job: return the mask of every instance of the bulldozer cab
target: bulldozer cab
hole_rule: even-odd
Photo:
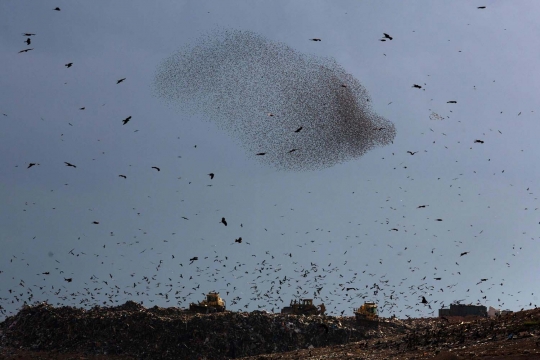
[[[213,293],[209,293],[208,295],[207,293],[207,302],[209,303],[216,302],[218,301],[217,294]]]
[[[304,306],[309,305],[313,305],[313,300],[311,299],[302,299],[302,305]]]
[[[365,311],[373,315],[377,315],[377,305],[374,303],[365,302],[364,307]]]

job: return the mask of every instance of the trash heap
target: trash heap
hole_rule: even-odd
[[[405,331],[399,320],[382,322],[380,327],[360,327],[352,317],[301,316],[276,314],[255,314],[231,312],[208,314],[194,314],[178,308],[164,308],[154,307],[149,309],[129,300],[126,304],[115,307],[96,307],[89,310],[71,307],[54,307],[48,304],[25,306],[14,316],[7,318],[0,326],[0,345],[31,350],[71,352],[81,352],[87,354],[106,354],[129,355],[141,359],[223,359],[281,352],[306,348],[330,346],[401,333]]]

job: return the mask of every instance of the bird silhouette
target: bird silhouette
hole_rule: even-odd
[[[118,175],[119,177],[123,177],[121,178],[127,179],[127,176],[123,175]]]
[[[72,67],[73,63],[70,62],[70,63],[65,64],[65,67],[69,68]]]
[[[28,37],[37,35],[34,33],[23,33],[22,35]]]
[[[459,255],[462,256],[463,256],[469,253],[470,252],[463,252]]]
[[[262,156],[266,154],[265,152],[260,152],[262,153],[258,153],[255,155]]]
[[[33,166],[38,165],[40,164],[34,163],[29,163],[28,167],[26,168],[31,168]]]
[[[65,166],[77,168],[76,167],[75,165],[68,162],[63,162],[67,165]]]
[[[160,171],[160,168],[155,166],[153,166],[152,169],[157,169],[155,170]]]
[[[242,243],[242,237],[237,238],[239,239],[235,239],[235,243]]]
[[[227,222],[224,217],[222,217],[221,222],[223,224],[226,226],[227,226]]]
[[[484,9],[487,7],[485,6],[480,6],[476,8],[480,9]]]
[[[127,79],[125,78],[124,78],[117,80],[117,83],[115,84],[119,84],[125,80]]]
[[[420,301],[424,304],[427,304],[428,302],[424,296],[422,296],[422,301]]]
[[[393,37],[392,37],[388,34],[387,33],[383,33],[385,39],[393,40]]]
[[[210,177],[210,179],[213,179],[215,175],[214,173],[210,173],[208,174]]]
[[[422,87],[422,86],[415,84],[412,86],[415,88],[421,89]]]
[[[473,142],[475,143],[479,143],[483,144],[485,142],[482,140],[478,140],[478,139]]]
[[[28,45],[32,44],[31,43],[31,40],[29,36],[24,42]]]
[[[417,153],[418,151],[415,152],[411,151],[407,151],[407,153],[410,153],[408,154],[413,155]]]
[[[57,11],[61,11],[62,10],[58,7],[54,8],[53,10]]]
[[[312,41],[319,41],[320,43],[321,39],[317,38],[309,39]]]
[[[457,101],[447,101],[447,103],[453,104],[457,103]]]
[[[18,52],[19,53],[23,53],[33,50],[33,48],[29,48],[31,49],[25,49]]]
[[[293,132],[297,133],[300,132],[303,128],[304,127],[299,127],[298,129]]]
[[[122,120],[123,124],[124,125],[125,125],[131,120],[132,116],[128,116],[126,119]]]

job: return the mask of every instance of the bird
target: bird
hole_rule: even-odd
[[[29,163],[28,167],[26,168],[31,168],[33,166],[38,165],[40,164],[34,163]]]
[[[69,68],[74,64],[71,62],[64,65],[68,68]]]
[[[93,221],[93,224],[99,224],[99,222],[97,221]]]
[[[37,34],[33,33],[23,33],[22,36],[31,37],[29,36],[34,36]]]
[[[61,11],[62,10],[58,7],[54,8],[53,10],[57,11]]]
[[[287,152],[290,153],[291,153],[296,151],[300,149],[293,149]]]
[[[434,280],[438,280],[438,281],[442,279],[443,278],[437,277],[439,278],[434,278]]]
[[[425,208],[430,205],[421,205],[416,208]]]
[[[78,109],[80,110],[85,110],[85,107],[81,107],[81,108]]]
[[[29,36],[25,41],[26,44],[29,45],[31,44],[31,40]]]
[[[411,151],[407,151],[407,153],[410,153],[408,154],[413,155],[417,153],[418,151],[415,152]]]
[[[189,259],[191,265],[194,261],[198,260],[198,257],[193,257]]]
[[[265,152],[263,152],[255,154],[258,156],[262,156],[266,154]]]
[[[67,282],[72,282],[72,278],[65,278],[63,279]]]
[[[242,237],[237,238],[239,239],[235,239],[235,243],[242,243]]]
[[[127,179],[127,176],[123,175],[118,175],[119,177],[123,177],[121,178]]]
[[[18,52],[19,53],[27,52],[33,50],[33,48],[29,48],[31,49],[25,49]]]
[[[222,216],[221,223],[224,224],[226,226],[227,226],[227,222],[225,218],[223,217]]]
[[[76,167],[75,165],[68,162],[63,162],[67,165],[65,166],[77,168]]]
[[[119,84],[125,80],[127,79],[125,78],[124,78],[117,80],[117,83],[115,84]]]
[[[462,256],[463,256],[469,253],[470,252],[463,252],[459,255]]]
[[[319,41],[320,43],[321,39],[317,38],[309,39],[312,41]]]
[[[412,86],[415,88],[421,89],[422,87],[422,86],[415,84]]]
[[[473,142],[475,143],[479,143],[483,144],[485,142],[483,140],[479,140],[477,139]]]
[[[480,6],[476,8],[480,9],[484,9],[487,7],[485,6]]]
[[[297,133],[300,132],[303,128],[304,127],[299,127],[298,129],[293,132]]]
[[[424,304],[427,304],[428,302],[424,296],[422,296],[422,301],[420,301]]]
[[[153,166],[152,169],[157,169],[155,170],[160,171],[160,168],[155,166]]]
[[[132,117],[133,116],[128,116],[126,119],[122,120],[123,124],[124,125],[125,125],[129,122]]]
[[[447,101],[447,103],[452,103],[453,104],[457,103],[457,101],[453,101],[455,100],[451,101]]]
[[[210,173],[208,174],[210,177],[210,179],[213,179],[215,175],[214,173]]]
[[[393,37],[392,37],[388,34],[387,33],[383,33],[385,39],[393,40]]]
[[[443,220],[439,218],[437,219],[435,220],[437,221],[443,221]]]

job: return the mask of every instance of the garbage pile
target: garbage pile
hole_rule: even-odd
[[[377,328],[364,328],[357,324],[353,317],[304,316],[258,313],[243,313],[231,312],[208,314],[194,314],[182,309],[153,307],[148,309],[132,301],[116,307],[96,307],[88,310],[71,307],[54,307],[46,303],[23,307],[17,315],[7,318],[0,326],[0,346],[48,351],[81,352],[88,354],[117,354],[130,355],[140,359],[224,359],[343,344],[376,337],[384,337],[405,332],[404,326],[399,324],[399,320],[383,322]]]
[[[384,340],[376,344],[375,348],[391,348],[401,350],[434,350],[449,349],[459,347],[468,347],[472,345],[502,340],[507,341],[532,337],[538,337],[540,333],[540,308],[493,318],[471,317],[448,317],[425,319],[416,319],[404,322],[407,330],[405,335]]]

